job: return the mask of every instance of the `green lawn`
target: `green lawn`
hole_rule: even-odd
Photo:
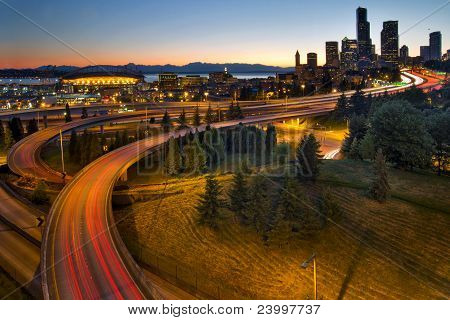
[[[152,192],[167,195],[144,202],[138,202],[116,212],[119,229],[130,251],[150,265],[158,264],[160,268],[188,283],[202,283],[205,291],[216,298],[303,299],[312,297],[312,279],[311,270],[301,270],[298,265],[315,251],[318,257],[319,297],[325,299],[436,299],[447,298],[450,291],[450,272],[448,246],[450,242],[450,217],[447,212],[450,204],[447,195],[450,179],[425,173],[414,173],[390,169],[389,174],[393,196],[383,205],[366,197],[366,192],[371,174],[371,164],[354,161],[324,161],[319,182],[309,188],[330,187],[343,211],[342,217],[335,224],[331,223],[315,237],[307,240],[295,239],[282,246],[272,243],[264,243],[253,228],[240,225],[231,212],[226,211],[217,231],[196,224],[198,218],[195,206],[204,188],[204,177],[171,179],[167,184],[146,186]],[[231,174],[222,174],[218,178],[225,190],[230,186]]]

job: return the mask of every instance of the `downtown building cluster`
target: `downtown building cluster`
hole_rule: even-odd
[[[405,66],[420,66],[424,63],[431,60],[447,60],[448,54],[442,55],[442,36],[439,31],[431,33],[429,46],[421,47],[421,55],[416,57],[410,57],[409,48],[405,45],[399,48],[399,22],[391,20],[383,22],[383,27],[380,35],[381,45],[378,51],[371,37],[371,25],[368,19],[368,13],[366,8],[359,7],[356,11],[356,39],[344,37],[339,45],[339,41],[326,41],[325,46],[326,61],[324,66],[317,67],[317,53],[307,53],[307,64],[301,64],[299,50],[295,54],[295,72],[277,75],[277,79],[282,82],[298,84],[302,87],[323,88],[324,83],[331,80],[333,92],[344,88],[369,87],[382,80],[399,81],[399,68]]]

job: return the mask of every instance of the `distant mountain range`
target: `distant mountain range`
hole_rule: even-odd
[[[216,64],[210,63],[195,62],[182,66],[178,66],[169,64],[165,65],[138,65],[131,63],[124,66],[132,70],[140,71],[145,74],[157,74],[163,72],[186,73],[205,73],[223,71],[226,67],[230,73],[237,73],[282,72],[294,71],[294,68],[287,68],[275,66],[270,66],[259,64],[231,63]],[[36,69],[39,71],[56,72],[70,72],[78,68],[73,66],[42,66]]]

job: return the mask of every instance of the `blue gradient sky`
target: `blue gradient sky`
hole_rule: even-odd
[[[379,51],[380,35],[383,20],[399,20],[400,34],[449,0],[408,1],[402,0],[353,1],[349,0],[329,1],[277,0],[193,0],[189,1],[173,0],[156,1],[148,0],[83,0],[71,1],[51,0],[0,0],[0,67],[33,67],[50,64],[88,65],[93,63],[102,64],[124,64],[131,62],[142,64],[183,64],[196,61],[225,63],[230,62],[257,63],[285,66],[293,65],[293,56],[296,50],[300,50],[302,62],[306,61],[306,52],[318,52],[319,63],[324,63],[325,41],[340,40],[346,36],[355,39],[355,11],[358,6],[367,7],[373,41]],[[411,55],[419,55],[419,46],[428,44],[428,33],[439,30],[443,33],[443,52],[450,47],[450,4],[400,37],[400,45],[409,45]],[[88,60],[59,43],[5,6],[2,1],[6,2],[43,27],[81,52]]]

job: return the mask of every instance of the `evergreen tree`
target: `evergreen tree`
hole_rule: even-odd
[[[340,119],[348,119],[349,115],[349,107],[347,99],[344,93],[342,93],[337,102],[335,112],[337,118]]]
[[[379,202],[383,202],[387,199],[390,188],[388,181],[387,169],[385,159],[381,150],[379,149],[376,156],[374,166],[375,176],[371,184],[369,192],[372,197]]]
[[[215,162],[216,160],[216,165],[225,158],[225,145],[222,136],[218,130],[214,128],[211,130],[212,134],[212,141],[214,142],[214,146],[216,157]]]
[[[328,188],[321,193],[321,200],[320,207],[322,215],[324,220],[329,219],[333,220],[333,221],[340,217],[341,213],[342,213],[341,208],[338,203],[334,195],[331,190]]]
[[[90,145],[89,147],[90,139],[90,135],[87,130],[88,129],[85,129],[81,137],[80,142],[78,145],[79,146],[77,152],[77,154],[78,152],[80,157],[79,162],[83,168],[85,166],[89,163],[90,159]]]
[[[213,111],[210,105],[209,106],[206,113],[204,120],[205,123],[209,125],[214,122],[214,120],[215,116]]]
[[[349,126],[349,132],[343,142],[342,148],[342,152],[347,155],[350,151],[353,143],[356,138],[357,142],[362,140],[366,134],[367,130],[367,122],[365,117],[361,115],[359,116],[355,115],[351,118]]]
[[[67,122],[71,122],[72,120],[70,108],[68,102],[65,107],[65,120],[66,124]]]
[[[126,128],[122,133],[121,140],[121,146],[125,146],[126,145],[130,142],[128,131]]]
[[[275,126],[274,126],[271,124],[270,123],[267,127],[266,131],[265,144],[265,149],[268,154],[272,154],[275,150],[275,148],[277,144],[277,134]]]
[[[374,159],[376,154],[374,144],[373,136],[370,133],[365,135],[359,146],[361,159],[365,159],[372,160]]]
[[[297,149],[296,155],[297,165],[297,175],[299,179],[304,180],[315,180],[319,173],[319,168],[321,156],[320,153],[320,144],[317,140],[314,134],[304,135]]]
[[[77,157],[76,155],[77,151],[78,138],[77,134],[75,130],[72,130],[69,145],[69,158],[71,162],[76,163]]]
[[[184,159],[184,167],[185,173],[190,174],[199,174],[204,170],[206,166],[206,162],[207,158],[204,150],[201,146],[199,139],[198,133],[196,133],[193,139],[185,146],[184,151],[185,156]]]
[[[89,163],[95,160],[102,154],[102,150],[100,141],[98,135],[94,134],[91,134],[89,143],[90,153]]]
[[[88,112],[86,107],[84,107],[82,108],[81,119],[85,119],[88,118]]]
[[[222,188],[219,183],[217,179],[212,175],[207,175],[206,180],[205,193],[201,197],[199,203],[196,208],[199,215],[199,223],[202,224],[210,226],[208,227],[217,228],[218,226],[218,221],[221,217],[221,210],[224,205],[223,201],[220,199]]]
[[[219,165],[220,161],[224,159],[225,153],[225,147],[221,136],[218,130],[214,128],[210,129],[212,130],[208,130],[204,133],[203,144],[204,149],[207,156],[207,161],[210,167]]]
[[[268,218],[270,214],[271,207],[271,203],[270,198],[268,192],[268,187],[263,177],[258,175],[253,180],[251,184],[248,206],[248,209],[245,211],[246,215],[245,221],[251,221],[257,232],[261,234],[265,235],[268,230]]]
[[[38,125],[36,119],[32,118],[28,123],[27,128],[27,134],[30,135],[38,131]]]
[[[299,200],[300,194],[295,181],[288,176],[285,176],[284,181],[283,188],[280,189],[279,199],[277,208],[279,213],[284,220],[288,220],[290,221],[297,220],[301,217],[302,209],[301,204]]]
[[[354,139],[351,145],[350,150],[348,154],[348,158],[351,159],[355,160],[359,160],[361,159],[360,152],[360,144],[357,138],[354,138]]]
[[[119,131],[116,131],[115,133],[114,142],[112,144],[110,149],[113,150],[121,147],[122,145],[121,140],[122,142],[121,136]]]
[[[355,93],[351,96],[350,101],[350,113],[353,113],[357,115],[361,115],[368,114],[369,109],[368,108],[366,103],[366,99],[363,92],[358,88]]]
[[[300,237],[305,238],[305,239],[309,238],[316,233],[322,228],[322,223],[319,212],[315,208],[308,196],[304,196],[301,201],[303,209],[301,217],[298,224],[294,224],[294,229],[292,230],[299,233]]]
[[[194,114],[193,120],[193,124],[196,128],[197,127],[201,125],[201,119],[199,111],[199,107],[197,107]]]
[[[171,137],[168,142],[168,150],[166,156],[165,166],[166,172],[169,175],[174,176],[179,174],[181,169],[182,161],[182,159],[178,140],[177,140],[172,137]]]
[[[12,133],[10,129],[9,125],[4,127],[4,150],[6,151],[10,149],[13,145],[14,143],[14,139],[12,135]]]
[[[237,216],[241,222],[248,224],[246,212],[248,206],[248,202],[249,198],[248,193],[247,182],[244,175],[240,169],[233,175],[233,180],[228,194],[230,202],[230,208]]]
[[[448,166],[449,162],[450,146],[450,111],[448,110],[444,112],[437,112],[428,117],[427,122],[428,131],[433,139],[433,158],[435,166],[438,171],[438,175],[441,175],[441,172],[446,170]]]
[[[163,128],[164,132],[166,132],[166,133],[170,131],[171,123],[171,119],[169,114],[167,110],[166,108],[166,110],[163,117],[161,121],[161,125]]]
[[[426,130],[426,126],[425,119],[422,113],[410,105],[407,101],[401,100],[394,100],[384,103],[381,108],[377,110],[373,116],[369,132],[373,137],[375,150],[381,149],[387,161],[399,167],[411,169],[414,167],[424,167],[430,164],[432,151],[432,138]]]
[[[16,143],[17,142],[24,138],[24,129],[20,118],[16,117],[13,117],[9,122],[9,127],[11,131],[12,136]]]
[[[187,125],[187,123],[185,109],[183,108],[182,112],[179,117],[178,120],[179,124],[179,128],[182,129],[189,127]]]
[[[48,202],[49,198],[47,190],[47,186],[43,180],[40,180],[33,191],[31,195],[31,201],[36,204],[43,204]]]

